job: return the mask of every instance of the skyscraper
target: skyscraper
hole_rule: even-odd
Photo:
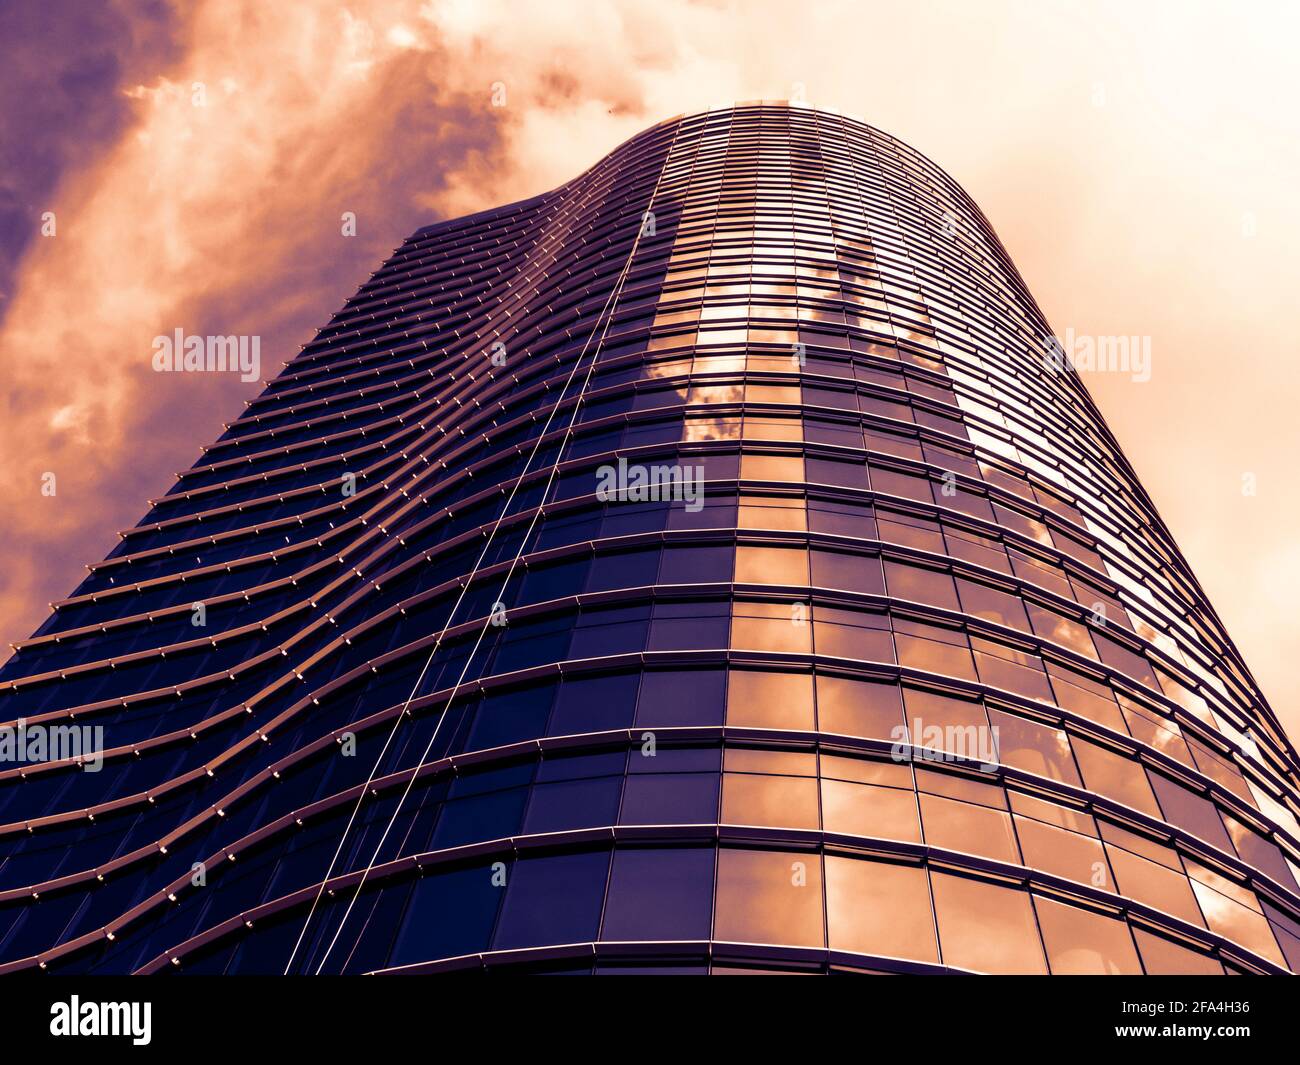
[[[53,615],[0,673],[0,971],[193,972],[547,971],[1276,972],[1300,969],[1300,833],[1296,754],[1087,393],[986,219],[952,179],[906,145],[853,119],[766,102],[671,120],[642,133],[555,192],[415,232]]]

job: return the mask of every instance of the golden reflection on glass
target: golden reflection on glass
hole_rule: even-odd
[[[689,402],[693,405],[720,404],[737,404],[743,402],[743,385],[739,384],[709,384],[691,386]]]
[[[992,974],[1047,974],[1047,967],[1028,893],[1022,890],[934,871],[931,877],[943,961],[946,965]]]
[[[922,792],[919,797],[924,835],[927,844],[949,850],[975,854],[1002,862],[1019,863],[1020,857],[1009,814],[998,810],[928,794]]]
[[[714,938],[721,941],[766,943],[818,947],[824,947],[821,858],[817,853],[722,848],[719,853]]]
[[[718,354],[702,355],[695,358],[692,371],[694,375],[731,373],[738,373],[744,371],[746,364],[746,356],[742,353],[730,353],[726,354]]]
[[[1064,730],[990,708],[989,713],[990,722],[995,731],[999,762],[1054,780],[1062,781],[1076,787],[1080,786],[1080,779],[1072,758],[1069,740]]]
[[[1052,641],[1095,661],[1099,660],[1097,652],[1085,626],[1060,614],[1029,603],[1028,608],[1035,634],[1044,639]]]
[[[962,644],[936,641],[928,638],[921,638],[898,630],[894,635],[899,664],[922,671],[974,681],[977,677],[972,657],[968,649]]]
[[[913,747],[942,751],[976,761],[986,759],[991,762],[997,757],[984,708],[980,702],[950,696],[913,687],[905,687],[904,694],[909,739]]]
[[[957,583],[962,609],[965,613],[1025,632],[1030,631],[1023,602],[1018,597],[980,583],[958,578]]]
[[[808,554],[804,547],[771,547],[747,545],[739,545],[736,551],[735,582],[740,583],[785,585],[807,585],[809,581]]]
[[[1267,920],[1261,913],[1192,878],[1191,886],[1202,911],[1211,930],[1284,967],[1286,962],[1273,935]]]
[[[903,722],[903,707],[900,689],[896,684],[862,680],[823,674],[816,677],[818,727],[821,732],[878,739],[892,739],[895,731]]]
[[[1015,827],[1023,853],[1025,865],[1080,883],[1113,892],[1115,888],[1102,844],[1095,838],[1029,818],[1015,815]]]
[[[726,824],[788,828],[819,829],[818,788],[815,778],[769,775],[724,773],[721,821]]]
[[[1126,921],[1035,895],[1034,901],[1051,970],[1054,975],[1142,975],[1142,968]]]
[[[1120,713],[1111,689],[1074,671],[1050,661],[1044,663],[1052,685],[1056,704],[1064,709],[1110,728],[1122,734],[1127,731],[1123,717]]]
[[[971,643],[979,678],[984,685],[1048,704],[1053,703],[1053,694],[1040,658],[1035,654],[1015,649],[998,642],[972,636]]]
[[[879,467],[873,461],[870,467],[870,475],[871,487],[873,491],[918,501],[928,504],[933,502],[929,479],[922,477]]]
[[[952,576],[945,572],[893,561],[885,560],[886,586],[891,597],[923,603],[954,611],[960,609]]]
[[[1106,796],[1156,818],[1160,818],[1161,814],[1148,780],[1140,763],[1094,743],[1077,738],[1073,742],[1074,752],[1086,787],[1092,792]]]
[[[684,420],[683,442],[694,442],[739,439],[741,426],[740,419],[715,417],[693,416]]]
[[[738,515],[738,529],[767,529],[791,531],[807,531],[807,519],[804,499],[800,497],[761,496],[741,494]]]
[[[808,654],[812,647],[812,624],[807,620],[808,612],[807,605],[800,603],[766,603],[736,602],[733,606],[734,611],[731,628],[731,646],[736,649],[799,653]]]
[[[815,609],[814,647],[817,655],[873,662],[895,662],[893,640],[884,617],[858,611],[844,610],[818,605]]]
[[[821,785],[824,828],[830,832],[919,843],[922,839],[916,799],[908,769],[905,765],[875,763],[864,760],[823,756]],[[894,775],[884,770],[896,770]]]
[[[1204,921],[1187,877],[1183,874],[1132,853],[1120,847],[1107,845],[1106,850],[1120,893],[1196,925],[1205,927]]]
[[[796,417],[790,418],[774,416],[747,415],[744,420],[743,436],[747,439],[761,440],[802,441],[804,438],[802,420]]]
[[[811,674],[765,672],[750,670],[733,670],[729,672],[727,711],[727,725],[812,731],[814,725],[813,700],[813,678]]]
[[[1207,975],[1222,976],[1224,972],[1222,965],[1213,958],[1136,927],[1132,930],[1138,945],[1145,971],[1149,975]]]
[[[831,949],[935,963],[938,959],[926,872],[921,868],[828,855],[826,861],[827,922]]]
[[[741,457],[740,476],[742,480],[789,482],[802,482],[804,478],[804,465],[802,456],[794,455],[779,455],[752,453],[746,452]]]

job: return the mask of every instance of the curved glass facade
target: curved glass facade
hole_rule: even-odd
[[[0,915],[0,971],[275,973],[510,969],[555,972],[798,970],[1021,973],[1274,973],[1300,969],[1300,833],[1296,754],[1076,375],[1046,358],[1051,331],[983,215],[951,178],[898,140],[841,115],[764,102],[673,120],[645,131],[558,191],[414,233],[0,671]]]

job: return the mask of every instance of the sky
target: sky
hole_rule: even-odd
[[[403,239],[420,225],[539,193],[570,179],[640,129],[676,115],[753,99],[791,99],[857,116],[915,146],[962,183],[991,221],[1057,333],[1150,338],[1151,377],[1086,372],[1085,382],[1280,718],[1300,738],[1300,628],[1292,620],[1300,588],[1300,361],[1291,328],[1300,227],[1300,65],[1294,61],[1300,7],[1269,3],[835,2],[495,2],[487,0],[154,1],[0,0],[0,558],[0,637],[23,640],[175,478],[262,387],[233,375],[153,373],[153,337],[174,332],[260,335],[263,377],[272,377]]]

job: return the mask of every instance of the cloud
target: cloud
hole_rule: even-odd
[[[130,107],[113,92],[122,72],[149,56],[165,62],[175,51],[174,22],[169,7],[160,3],[138,3],[130,14],[117,3],[87,5],[71,0],[45,0],[41,2],[0,6],[0,40],[5,40],[5,62],[0,65],[0,100],[11,102],[0,111],[0,321],[4,315],[16,265],[37,233],[41,213],[59,208],[54,195],[61,177],[69,168],[85,168],[117,140],[130,118]],[[65,32],[70,25],[78,25],[77,35]]]

